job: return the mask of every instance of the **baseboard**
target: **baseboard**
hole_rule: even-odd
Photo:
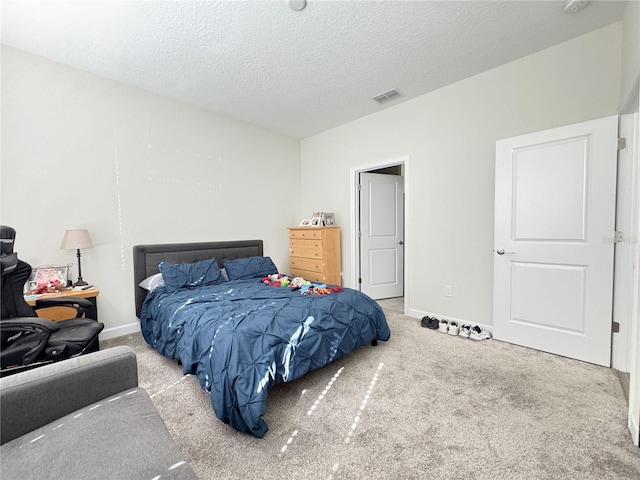
[[[634,445],[640,447],[640,419],[634,418],[630,414],[629,419],[629,423],[628,425],[630,429]]]
[[[104,329],[100,334],[100,340],[105,340],[113,338],[136,333],[140,333],[140,326],[139,322],[136,322],[116,327],[108,328]]]
[[[420,319],[426,316],[435,317],[439,319],[444,318],[448,320],[452,320],[456,321],[459,325],[466,324],[475,325],[479,325],[484,330],[489,331],[493,335],[493,329],[492,325],[488,325],[484,324],[474,321],[466,319],[461,319],[449,316],[431,312],[426,312],[413,309],[408,309],[407,316]]]
[[[619,380],[627,405],[629,404],[630,380],[630,373],[622,372],[616,369],[612,369],[617,376]]]

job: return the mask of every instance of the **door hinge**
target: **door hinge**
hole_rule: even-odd
[[[617,149],[620,150],[626,148],[626,138],[622,137],[624,138],[618,138],[617,143]]]
[[[615,333],[619,333],[620,329],[620,325],[619,322],[614,322],[616,321],[612,322],[612,332]]]
[[[624,233],[621,231],[615,231],[614,234],[614,243],[622,243],[624,240]]]
[[[361,190],[361,183],[358,183],[357,188],[359,193]]]
[[[358,233],[358,237],[361,238],[361,232],[359,229]]]
[[[358,283],[361,284],[362,284],[362,278],[358,278]]]

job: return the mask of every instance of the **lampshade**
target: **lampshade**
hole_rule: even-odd
[[[77,229],[75,230],[66,230],[62,241],[60,249],[72,249],[70,250],[93,248],[93,244],[90,236],[88,230],[84,229]]]

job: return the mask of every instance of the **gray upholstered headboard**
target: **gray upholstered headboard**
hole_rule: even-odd
[[[231,241],[173,244],[139,245],[133,247],[133,260],[136,315],[140,317],[143,302],[148,292],[139,286],[140,282],[149,276],[160,272],[158,266],[161,261],[172,263],[191,263],[215,257],[218,264],[222,269],[224,259],[232,259],[263,255],[263,240],[246,240],[244,241]]]

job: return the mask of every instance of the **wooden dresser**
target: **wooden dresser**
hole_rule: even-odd
[[[302,277],[309,281],[330,284],[341,285],[340,240],[340,226],[328,226],[326,227],[289,227],[290,269],[290,275]]]

